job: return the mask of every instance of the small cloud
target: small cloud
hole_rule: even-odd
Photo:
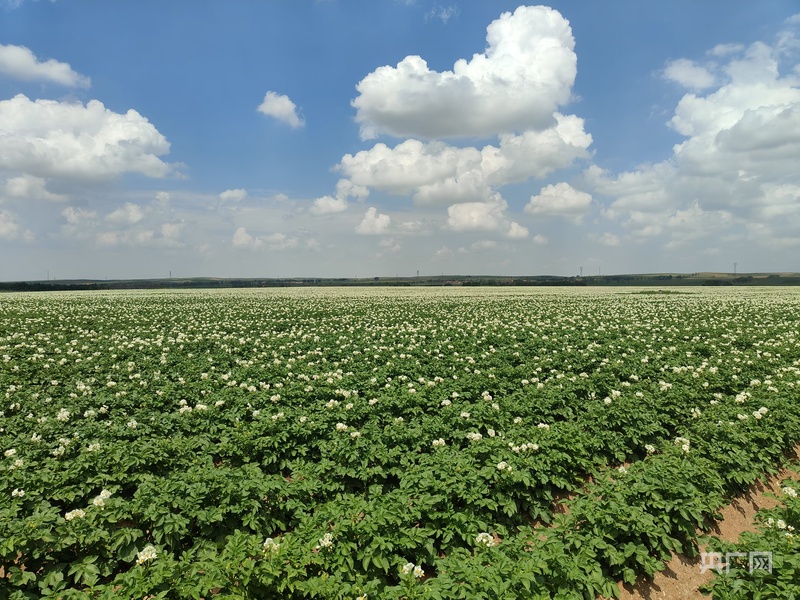
[[[219,194],[219,197],[222,202],[239,202],[243,200],[247,197],[247,192],[243,189],[229,189]]]
[[[78,226],[90,221],[94,220],[97,215],[95,211],[91,211],[73,207],[70,206],[62,210],[61,214],[66,220],[69,225]]]
[[[0,210],[0,239],[12,240],[18,236],[20,228],[13,214],[8,211]]]
[[[53,201],[57,202],[66,200],[65,196],[53,193],[46,189],[46,179],[28,175],[10,178],[6,183],[5,188],[5,192],[8,196],[19,199],[42,200]]]
[[[745,47],[741,44],[734,44],[720,44],[716,46],[709,51],[709,54],[716,57],[724,57],[741,52]]]
[[[163,208],[169,207],[171,197],[169,192],[160,191],[155,194],[155,200],[157,205]]]
[[[593,234],[589,236],[589,239],[598,243],[605,246],[614,247],[620,246],[621,242],[619,237],[617,235],[607,232],[606,232],[601,235]]]
[[[279,94],[272,91],[268,91],[265,96],[263,101],[256,110],[261,113],[274,118],[287,124],[293,128],[298,128],[304,126],[304,120],[298,114],[296,105],[288,96]]]
[[[370,207],[366,212],[364,218],[355,228],[356,233],[367,235],[374,235],[383,234],[387,232],[391,224],[391,216],[384,214],[378,214],[376,207]]]
[[[379,257],[398,253],[402,248],[401,244],[394,239],[384,239],[378,244],[382,249],[378,255]]]
[[[108,231],[110,232],[104,232],[99,234],[96,239],[97,244],[102,247],[113,247],[119,245],[125,241],[125,235],[120,232]]]
[[[433,20],[439,20],[446,25],[450,19],[459,15],[460,11],[458,7],[454,5],[450,6],[444,6],[436,5],[433,9],[426,14],[424,18],[425,22]]]
[[[505,236],[512,239],[523,239],[527,238],[529,234],[529,230],[525,227],[521,225],[516,222],[512,222]]]
[[[312,215],[321,215],[332,214],[342,212],[347,209],[347,201],[343,198],[339,197],[335,198],[328,195],[315,199],[309,211]]]
[[[677,83],[682,86],[694,90],[703,90],[713,86],[716,82],[716,78],[709,70],[689,59],[678,59],[668,63],[663,73],[664,78],[670,81]]]
[[[448,209],[448,217],[447,224],[449,228],[455,231],[496,231],[504,225],[504,212],[507,206],[504,200],[485,202],[467,202],[451,205]]]
[[[249,234],[245,227],[239,227],[234,234],[232,239],[232,243],[235,248],[254,250],[270,249],[273,250],[283,250],[296,247],[299,244],[297,238],[288,236],[282,233],[275,233],[261,237],[255,237]]]
[[[341,178],[337,183],[336,188],[336,198],[342,199],[353,198],[357,200],[362,200],[369,196],[369,189],[365,186],[357,185],[348,179]]]
[[[398,224],[398,228],[399,232],[408,235],[423,235],[431,233],[433,227],[433,223],[423,220],[412,220],[410,221],[404,221]]]
[[[167,242],[173,245],[181,244],[178,239],[183,229],[183,223],[166,223],[161,225],[160,230],[162,239]]]
[[[539,195],[532,197],[524,209],[525,213],[558,216],[571,219],[576,224],[581,222],[584,216],[591,208],[592,198],[590,194],[572,188],[569,184],[562,182],[554,185],[549,185],[541,189]]]
[[[43,61],[38,60],[31,50],[24,46],[6,45],[0,44],[0,73],[22,81],[39,81],[53,83],[70,87],[88,88],[91,84],[90,78],[75,72],[69,64],[51,59]]]
[[[246,227],[239,227],[234,234],[232,241],[234,247],[246,249],[258,249],[260,246],[257,239],[247,233]]]
[[[125,203],[125,204],[109,214],[104,218],[110,223],[118,225],[131,225],[140,222],[145,216],[144,210],[138,205],[131,203]]]
[[[474,250],[480,250],[493,249],[497,247],[497,242],[492,240],[481,240],[473,243],[470,247]]]
[[[538,234],[531,239],[534,243],[534,244],[543,246],[548,244],[549,243],[549,239],[545,236]]]
[[[454,253],[448,246],[443,246],[437,250],[434,256],[434,259],[440,259],[445,258],[450,256]]]

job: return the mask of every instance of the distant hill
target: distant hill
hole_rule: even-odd
[[[49,280],[14,282],[0,282],[0,291],[60,291],[83,290],[248,288],[277,287],[384,286],[643,286],[665,287],[686,286],[793,286],[800,285],[800,273],[791,272],[734,274],[728,273],[699,272],[690,274],[668,273],[604,275],[579,277],[568,277],[543,275],[523,276],[480,276],[450,275],[407,277],[339,278],[216,278],[210,277],[116,280]]]

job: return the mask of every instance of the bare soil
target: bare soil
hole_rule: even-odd
[[[714,574],[710,569],[703,574],[700,567],[701,556],[691,558],[683,554],[673,554],[672,558],[666,565],[665,570],[657,573],[652,581],[642,578],[634,587],[620,582],[621,600],[709,600],[710,596],[704,595],[698,591],[699,587],[712,581]],[[723,540],[736,542],[740,534],[746,531],[755,531],[754,515],[760,510],[772,508],[778,505],[778,501],[766,494],[781,495],[780,482],[786,479],[800,480],[800,472],[785,469],[763,483],[755,484],[743,495],[736,498],[727,506],[721,510],[722,518],[712,529],[710,533]],[[795,456],[800,455],[800,445],[795,450]],[[700,552],[706,551],[702,546]]]

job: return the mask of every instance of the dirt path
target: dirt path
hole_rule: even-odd
[[[709,600],[710,596],[705,596],[698,591],[698,587],[711,581],[715,575],[710,569],[701,574],[700,557],[690,558],[684,555],[673,555],[665,570],[657,574],[652,581],[643,580],[634,586],[620,584],[621,600]],[[754,516],[759,510],[776,507],[778,501],[765,495],[769,493],[780,495],[780,482],[785,479],[800,480],[800,474],[795,471],[783,470],[765,483],[753,486],[745,495],[738,497],[729,505],[721,510],[722,518],[710,533],[727,541],[737,541],[740,534],[745,531],[755,531]],[[795,455],[800,454],[800,445],[795,450]]]

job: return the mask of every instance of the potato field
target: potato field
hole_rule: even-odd
[[[370,598],[478,598],[591,599],[618,595],[617,583],[657,572],[672,552],[696,554],[698,533],[731,498],[781,465],[800,440],[800,291],[779,288],[719,289],[681,288],[680,294],[634,289],[438,288],[304,289],[0,294],[0,598]],[[791,528],[800,527],[800,504],[795,503],[766,549],[786,563],[762,582],[784,599],[800,577]]]

